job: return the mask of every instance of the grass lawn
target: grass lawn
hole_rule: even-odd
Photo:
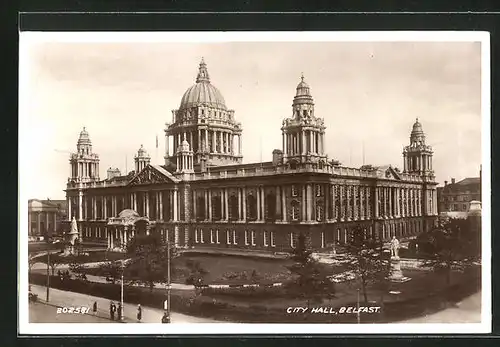
[[[116,260],[127,259],[128,255],[124,253],[119,252],[103,251],[90,251],[88,256],[82,256],[78,257],[70,256],[61,256],[61,254],[52,254],[50,259],[56,258],[60,263],[65,264],[75,261],[79,263],[84,263],[97,262],[109,260]],[[38,258],[38,261],[45,263],[47,262],[47,256],[45,255],[42,257]]]

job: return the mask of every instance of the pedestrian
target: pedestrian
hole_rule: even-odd
[[[96,315],[97,313],[97,306],[98,308],[96,300],[93,305],[93,314]]]
[[[170,317],[168,315],[166,311],[165,311],[161,321],[163,323],[170,323]]]
[[[122,313],[123,307],[122,309],[121,301],[118,305],[118,320],[122,320]]]
[[[114,320],[114,319],[116,308],[113,302],[110,302],[110,316],[111,320],[115,321]]]
[[[142,309],[140,304],[138,304],[137,313],[137,319],[140,324],[142,317]]]

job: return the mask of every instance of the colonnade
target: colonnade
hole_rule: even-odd
[[[324,153],[324,132],[320,132],[316,130],[303,130],[296,132],[289,132],[285,129],[282,133],[282,146],[283,150],[286,155],[305,155],[309,152],[315,154],[320,154],[320,155]]]
[[[411,153],[404,152],[403,155],[404,168],[404,172],[424,172],[433,170],[432,161],[432,155],[427,153],[423,153],[416,155],[408,155]]]
[[[233,131],[220,129],[214,130],[206,128],[205,129],[191,130],[186,131],[172,135],[167,135],[166,136],[166,152],[167,156],[174,155],[177,151],[178,146],[182,144],[184,138],[188,141],[191,148],[194,152],[199,151],[206,148],[211,153],[216,153],[230,155],[235,155],[237,149],[237,154],[238,155],[242,155],[242,143],[241,134],[233,133]],[[173,137],[173,154],[170,153],[169,136]],[[235,149],[236,142],[237,140],[237,147]]]

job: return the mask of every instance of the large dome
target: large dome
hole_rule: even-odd
[[[220,91],[216,87],[211,84],[206,65],[203,58],[199,66],[199,70],[195,85],[191,86],[183,95],[179,109],[189,108],[199,106],[208,106],[226,110],[225,101]]]

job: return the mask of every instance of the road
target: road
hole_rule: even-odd
[[[456,303],[454,307],[448,308],[433,314],[427,316],[415,318],[397,323],[481,323],[481,291],[466,298],[460,302]]]
[[[78,293],[63,291],[51,288],[49,301],[52,305],[56,305],[61,307],[66,306],[83,306],[92,308],[93,303],[97,301],[98,307],[98,317],[102,317],[110,323],[109,316],[109,308],[110,300]],[[43,304],[46,296],[46,287],[31,284],[32,292],[37,294],[41,303],[37,304],[32,308],[30,303],[30,322],[36,322],[32,318],[32,311],[34,316],[43,322],[47,323],[62,322],[56,319],[61,319],[56,312],[56,307],[48,306]],[[189,316],[179,313],[171,312],[171,323],[218,323],[219,321],[203,318]],[[161,323],[161,319],[163,315],[163,310],[149,307],[142,307],[142,318],[141,322],[148,323]],[[133,304],[124,303],[124,312],[125,322],[130,323],[136,323],[137,306]],[[36,306],[41,305],[46,306],[46,317],[40,316],[41,309]],[[71,314],[58,314],[68,316]],[[99,319],[96,316],[91,318]]]

